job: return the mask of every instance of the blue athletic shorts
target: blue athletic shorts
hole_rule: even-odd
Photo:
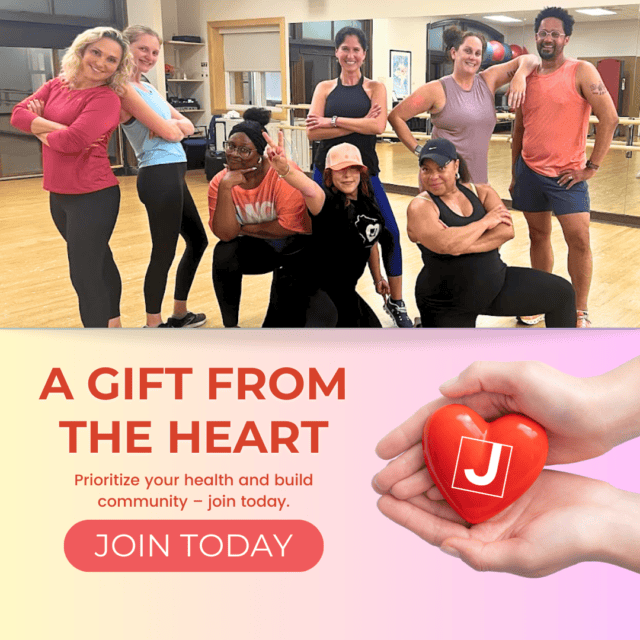
[[[514,189],[512,195],[512,205],[514,209],[529,212],[551,211],[557,216],[567,214],[590,211],[590,201],[587,182],[583,181],[576,184],[567,191],[566,186],[558,184],[558,177],[547,177],[535,172],[519,157],[516,164]]]

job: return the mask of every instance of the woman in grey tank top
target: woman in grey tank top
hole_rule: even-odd
[[[539,64],[539,57],[527,54],[503,64],[492,66],[478,74],[487,42],[482,35],[471,32],[463,32],[457,27],[450,27],[444,33],[445,47],[453,64],[453,73],[440,79],[424,84],[394,108],[389,115],[389,121],[405,146],[418,156],[421,148],[406,124],[407,120],[423,112],[429,112],[434,125],[432,137],[449,139],[457,147],[459,155],[465,159],[474,183],[488,184],[487,162],[489,142],[496,122],[494,96],[497,89],[511,80],[511,89],[508,100],[510,107],[518,108],[524,100],[526,87],[526,78]]]

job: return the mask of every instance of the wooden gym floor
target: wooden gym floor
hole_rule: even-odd
[[[70,283],[64,242],[55,229],[48,210],[48,194],[41,190],[41,178],[0,182],[3,205],[0,215],[1,252],[0,311],[0,327],[81,327],[75,293]],[[592,222],[592,246],[594,254],[594,275],[590,300],[590,312],[595,327],[640,327],[640,229]],[[122,199],[119,218],[110,244],[123,280],[122,319],[124,327],[141,327],[145,322],[142,287],[150,249],[150,240],[146,213],[137,196],[134,176],[121,178]],[[406,233],[406,209],[411,197],[391,194],[390,200],[400,227],[404,257],[404,296],[411,319],[418,315],[413,292],[416,278],[422,266],[419,250],[408,239]],[[210,243],[197,274],[189,300],[189,309],[208,314],[208,328],[220,328],[222,324],[211,281],[211,258],[215,238],[209,233]],[[271,274],[261,276],[249,276],[244,278],[240,323],[242,327],[260,327],[266,308]],[[397,182],[414,185],[417,169],[412,154],[403,154],[398,145],[383,144],[379,145],[383,180],[390,181],[390,167],[403,178],[395,176]],[[528,266],[528,241],[525,221],[520,213],[514,212],[516,238],[503,247],[501,254],[507,265]],[[207,182],[202,170],[188,172],[188,184],[208,231]],[[375,292],[367,270],[359,285],[359,291],[376,312],[385,327],[393,325],[382,309],[382,299]],[[553,243],[556,255],[556,273],[567,278],[566,249],[558,223],[554,221]],[[482,316],[477,325],[481,327],[516,327],[515,318],[492,318]],[[171,313],[173,282],[177,261],[173,262],[163,309],[164,318]],[[490,176],[503,196],[501,185],[508,177],[508,164],[500,162],[503,171],[499,174],[490,164]],[[614,174],[606,182],[606,188],[615,191]],[[600,198],[599,189],[592,188],[592,201]],[[178,255],[184,250],[180,240]]]

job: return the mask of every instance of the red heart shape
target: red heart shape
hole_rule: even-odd
[[[475,524],[485,521],[503,510],[517,499],[533,484],[545,465],[548,449],[548,441],[544,429],[530,418],[517,414],[508,414],[489,424],[474,411],[463,405],[452,404],[443,407],[434,412],[426,422],[423,433],[423,452],[427,468],[436,485],[450,506],[468,522]]]

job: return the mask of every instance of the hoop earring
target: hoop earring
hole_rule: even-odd
[[[263,160],[263,156],[260,156],[258,159],[258,164],[262,164]]]

